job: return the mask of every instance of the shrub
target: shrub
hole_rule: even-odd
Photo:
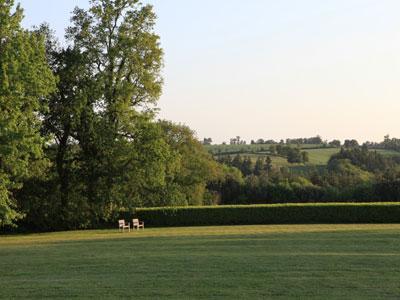
[[[288,204],[266,205],[218,206],[194,207],[141,208],[137,209],[133,214],[140,219],[145,221],[146,226],[197,226],[220,225],[285,224],[320,224],[327,223],[334,224],[357,223],[400,223],[400,203],[315,203],[311,204]],[[127,219],[131,219],[132,213],[127,212],[122,215]]]

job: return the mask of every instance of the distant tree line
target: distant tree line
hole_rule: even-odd
[[[256,140],[251,140],[250,144],[255,145],[253,144],[261,145],[265,144],[269,145],[273,144],[277,144],[279,143],[274,140],[270,139],[267,139],[265,140],[261,138]]]
[[[309,157],[308,152],[304,151],[301,151],[299,148],[295,147],[288,146],[277,144],[279,145],[271,145],[269,149],[270,153],[274,155],[278,155],[287,158],[288,163],[306,163],[309,161]]]
[[[315,136],[317,137],[303,138],[299,138],[291,139],[289,138],[285,140],[287,141],[282,140],[279,142],[274,141],[276,140],[269,139],[265,139],[265,140],[261,138],[256,140],[251,140],[251,144],[285,144],[285,143],[289,145],[304,145],[311,144],[320,145],[324,144],[324,142],[320,136]]]
[[[317,137],[306,138],[288,139],[286,139],[286,144],[305,144],[305,145],[309,144],[313,144],[320,145],[324,143],[324,142],[320,136],[315,136]]]
[[[260,172],[249,172],[247,167],[239,166],[240,176],[235,176],[212,187],[220,193],[220,204],[250,204],[273,203],[304,202],[357,202],[380,201],[400,201],[400,170],[399,159],[395,157],[385,157],[374,151],[368,151],[365,146],[347,149],[343,148],[337,155],[333,155],[326,168],[311,168],[299,173],[295,173],[284,167],[274,167],[262,168]],[[230,162],[219,160],[225,164]],[[246,174],[241,171],[246,169]],[[247,158],[247,165],[250,165]]]
[[[233,145],[245,145],[248,143],[244,140],[242,140],[240,136],[236,136],[235,138],[231,138],[230,141],[230,143],[228,144]]]
[[[263,139],[261,138],[256,140],[252,139],[250,142],[250,145],[295,145],[299,146],[306,145],[314,145],[319,148],[329,147],[334,148],[339,148],[342,146],[346,148],[350,148],[359,147],[360,143],[355,139],[347,139],[342,143],[339,139],[334,139],[328,142],[327,140],[323,140],[321,136],[315,136],[317,137],[303,138],[296,138],[292,139],[288,138],[285,140],[281,139],[279,142],[272,139]],[[366,142],[362,145],[366,145],[370,149],[384,149],[391,150],[400,151],[400,139],[394,138],[390,138],[386,135],[384,141],[380,143]],[[230,139],[230,145],[246,145],[246,141],[242,140],[239,135],[237,137]],[[203,143],[205,145],[211,145],[213,139],[209,138],[204,138]]]
[[[390,138],[389,134],[384,137],[384,141],[380,143],[368,142],[364,143],[364,145],[370,149],[383,149],[396,151],[400,152],[400,139],[396,138]]]
[[[204,138],[202,144],[205,145],[211,145],[213,141],[212,138]]]
[[[217,161],[222,164],[224,164],[235,168],[239,170],[244,176],[253,175],[259,176],[264,172],[270,172],[272,169],[272,161],[270,156],[265,157],[258,157],[254,163],[251,158],[252,157],[246,156],[242,156],[238,154],[233,157],[233,158],[229,155],[219,157]]]

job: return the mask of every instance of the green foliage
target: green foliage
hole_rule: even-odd
[[[18,5],[14,10],[14,2],[10,0],[0,0],[0,227],[11,224],[22,215],[17,212],[14,196],[14,191],[20,188],[22,180],[39,172],[45,167],[45,162],[41,161],[44,141],[39,135],[40,123],[39,114],[46,109],[46,103],[41,100],[54,90],[55,80],[46,62],[45,47],[43,37],[32,32],[21,29],[22,11]]]
[[[301,152],[301,157],[302,155],[301,161],[304,163],[308,163],[309,161],[309,153],[305,151]]]
[[[157,125],[152,123],[153,115],[149,105],[155,104],[161,92],[162,80],[160,74],[162,63],[162,50],[159,45],[159,38],[153,31],[156,17],[150,5],[143,6],[136,0],[122,1],[97,0],[92,2],[89,10],[76,9],[72,18],[73,25],[68,29],[68,37],[74,43],[74,47],[84,58],[83,62],[88,74],[88,83],[83,86],[81,92],[85,97],[84,107],[80,112],[80,122],[77,132],[77,137],[81,150],[82,169],[89,202],[102,213],[106,207],[119,206],[121,199],[131,199],[126,205],[144,205],[142,195],[148,190],[152,190],[163,184],[167,161],[169,157],[167,146],[161,137],[161,133]]]
[[[359,144],[357,140],[353,139],[349,140],[345,140],[344,145],[345,148],[358,148],[359,146]]]
[[[122,1],[94,0],[88,10],[75,9],[67,35],[71,46],[62,49],[47,26],[41,26],[35,32],[36,36],[46,36],[46,58],[54,74],[58,79],[56,92],[45,98],[49,105],[43,115],[42,134],[50,137],[45,153],[51,164],[46,175],[27,180],[24,189],[18,193],[18,202],[27,215],[23,226],[37,229],[69,229],[93,227],[112,219],[119,210],[123,208],[181,205],[219,204],[220,195],[208,186],[224,182],[231,176],[231,170],[227,171],[219,165],[195,138],[190,128],[165,121],[155,122],[155,105],[161,92],[162,79],[161,72],[163,52],[159,44],[159,37],[154,33],[155,15],[151,6],[141,4],[135,0]]]
[[[392,161],[388,158],[386,158],[382,155],[375,151],[369,151],[365,146],[361,148],[354,148],[346,149],[342,148],[340,153],[332,156],[328,164],[328,167],[333,164],[335,164],[335,160],[341,160],[345,159],[349,160],[352,164],[361,168],[367,171],[383,171],[387,169],[393,165]]]
[[[371,151],[366,146],[339,150],[334,148],[307,149],[307,151],[300,152],[299,148],[286,146],[285,144],[271,145],[268,152],[253,154],[238,154],[234,157],[227,155],[218,155],[218,162],[235,167],[245,176],[244,183],[235,183],[234,193],[230,192],[227,187],[232,184],[227,182],[215,188],[220,194],[221,204],[254,204],[306,202],[333,202],[338,201],[343,202],[398,201],[399,197],[396,194],[399,175],[399,159],[387,150]],[[304,161],[311,161],[303,165],[285,163],[282,157],[275,156],[271,153],[293,156],[300,157]],[[245,172],[243,165],[247,157],[251,157],[255,165],[252,173]],[[382,179],[385,173],[392,174],[390,179]],[[387,189],[381,188],[384,186],[391,187]]]
[[[302,159],[303,158],[301,153],[299,149],[295,148],[290,148],[290,149],[287,154],[287,159],[289,163],[301,163],[303,162]]]
[[[330,143],[329,141],[329,146],[335,147],[338,148],[341,146],[341,141],[339,140],[334,139],[334,141],[333,139]]]
[[[396,138],[390,138],[388,134],[387,136],[384,137],[384,141],[379,145],[377,145],[385,149],[393,150],[399,152],[400,150],[400,139]]]
[[[218,195],[218,201],[211,204],[215,204],[226,203],[227,201],[226,199],[234,200],[238,198],[241,194],[243,189],[244,179],[242,174],[240,170],[234,167],[231,167],[227,165],[222,165],[222,172],[223,176],[220,177],[216,180],[211,181],[208,185],[208,190]]]
[[[194,207],[146,208],[136,209],[135,215],[146,222],[150,226],[199,226],[222,225],[277,224],[321,224],[325,223],[336,224],[361,223],[400,223],[400,204],[396,203],[363,203],[353,204],[334,203],[324,204],[316,203],[314,204],[258,205],[234,206]]]
[[[73,25],[67,29],[67,35],[76,48],[80,49],[87,59],[87,64],[96,80],[96,84],[104,98],[106,109],[105,113],[111,122],[116,122],[131,109],[140,105],[155,104],[161,92],[162,79],[160,75],[163,52],[159,44],[159,38],[153,31],[156,17],[150,5],[141,5],[138,0],[113,1],[109,0],[93,0],[89,10],[75,9],[72,19]],[[97,98],[92,101],[99,101]]]
[[[46,34],[47,42],[47,59],[55,75],[59,78],[57,91],[48,98],[49,109],[45,114],[42,131],[53,138],[46,152],[52,163],[52,173],[38,182],[32,182],[21,194],[20,200],[28,214],[27,222],[30,226],[43,227],[37,220],[54,219],[46,228],[84,228],[111,219],[121,207],[173,205],[158,193],[167,185],[168,175],[176,162],[173,152],[165,140],[161,126],[154,121],[154,105],[160,95],[162,82],[161,73],[163,51],[159,44],[159,37],[154,33],[155,15],[151,6],[141,4],[135,0],[122,1],[94,0],[88,10],[75,9],[67,34],[71,47],[64,49],[60,48],[48,28],[42,26],[37,32]],[[30,190],[36,190],[43,198],[28,192]]]
[[[370,173],[351,163],[351,161],[347,159],[332,159],[328,165],[328,169],[331,173],[332,177],[337,181],[331,182],[332,185],[340,186],[353,185],[359,183],[371,181],[374,178],[372,173]]]
[[[291,144],[298,145],[302,144],[309,145],[321,145],[324,143],[321,137],[319,136],[315,136],[317,137],[304,138],[290,139],[286,139],[286,144]]]
[[[270,157],[268,155],[265,160],[263,157],[258,157],[255,164],[250,156],[242,156],[238,154],[231,158],[229,155],[220,157],[218,160],[219,163],[236,168],[245,176],[253,175],[253,174],[258,176],[264,173],[269,173],[272,169],[272,162]]]
[[[163,132],[163,137],[170,149],[175,162],[171,164],[173,168],[170,168],[166,179],[166,184],[158,194],[162,197],[161,201],[168,205],[202,205],[207,193],[206,187],[209,182],[217,180],[223,176],[222,169],[212,157],[195,138],[192,130],[185,126],[166,121],[160,121],[159,124]],[[214,202],[217,199],[208,199],[208,201]],[[158,206],[155,202],[153,206]],[[169,201],[169,204],[164,201]]]
[[[265,168],[265,163],[263,158],[259,157],[256,161],[254,168],[254,174],[258,176],[262,174],[262,173],[266,167]]]

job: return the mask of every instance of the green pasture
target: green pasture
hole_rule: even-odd
[[[376,151],[381,154],[385,156],[400,156],[400,152],[392,150],[380,149],[375,149],[377,150],[373,150],[371,151]]]
[[[241,156],[250,157],[254,163],[259,157],[270,156],[273,165],[279,167],[289,167],[294,171],[304,172],[311,167],[325,166],[328,162],[331,156],[338,153],[341,149],[337,148],[318,148],[318,145],[301,145],[301,150],[309,152],[309,162],[306,164],[288,163],[286,158],[276,155],[270,154],[268,150],[270,145],[214,145],[205,147],[217,157],[220,156],[227,155],[232,152],[238,151]],[[370,151],[376,151],[385,156],[399,156],[400,153],[395,151],[389,150],[379,149]],[[237,155],[235,154],[229,154],[232,156]]]
[[[305,165],[310,166],[317,166],[326,165],[332,155],[337,153],[341,150],[337,148],[321,148],[319,149],[309,149],[303,150],[309,152],[309,162]],[[263,157],[270,156],[273,165],[281,167],[289,167],[304,166],[304,164],[299,164],[295,163],[295,164],[288,163],[286,158],[276,155],[272,155],[267,152],[263,152],[261,153],[241,153],[242,156],[250,157],[254,163],[259,157]],[[225,154],[220,154],[223,155]]]
[[[272,226],[237,226],[146,229],[142,231],[119,233],[115,230],[84,231],[7,236],[0,236],[0,297],[4,299],[19,298],[85,298],[112,299],[117,298],[168,299],[398,299],[400,294],[400,225],[276,225]]]
[[[333,155],[339,153],[340,149],[336,148],[323,148],[319,149],[310,149],[306,150],[309,154],[309,164],[316,165],[326,165],[331,157]]]
[[[211,153],[215,155],[217,155],[242,152],[245,153],[252,153],[267,152],[272,144],[247,144],[245,145],[205,145],[204,147]],[[307,144],[297,145],[293,144],[292,147],[298,147],[298,146],[302,149],[313,149],[322,148],[323,146],[322,145],[314,144]],[[275,146],[277,145],[276,143]]]
[[[258,145],[254,145],[248,144],[250,145],[208,145],[204,146],[209,152],[215,155],[220,154],[226,154],[238,152],[255,153],[259,152],[268,151],[271,145],[267,144]]]

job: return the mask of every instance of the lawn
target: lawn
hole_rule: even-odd
[[[58,297],[77,298],[124,298],[133,297],[143,299],[171,298],[186,299],[263,299],[267,298],[286,299],[290,298],[313,299],[398,299],[400,295],[400,225],[283,225],[279,226],[248,226],[146,229],[140,232],[120,233],[111,230],[69,232],[11,236],[0,236],[0,298],[54,298]]]

